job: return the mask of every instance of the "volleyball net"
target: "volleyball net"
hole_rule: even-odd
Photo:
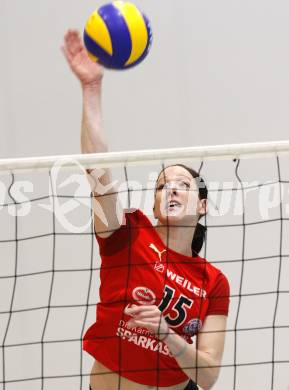
[[[86,168],[111,168],[114,180],[118,181],[120,200],[124,208],[139,208],[155,223],[152,211],[154,199],[155,180],[163,168],[174,163],[183,163],[200,172],[208,187],[209,211],[201,222],[207,226],[207,236],[201,255],[218,268],[228,277],[231,289],[231,301],[226,334],[226,341],[220,376],[213,389],[219,390],[254,389],[288,390],[289,346],[289,141],[279,142],[116,153],[8,160],[0,160],[0,336],[1,340],[0,363],[0,389],[7,390],[87,390],[92,358],[82,351],[82,337],[89,326],[95,322],[95,307],[98,301],[99,273],[101,264],[92,224],[92,199],[85,173]]]

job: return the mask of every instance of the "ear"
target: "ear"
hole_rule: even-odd
[[[204,216],[207,213],[208,203],[207,199],[200,199],[198,203],[198,212],[200,216]]]

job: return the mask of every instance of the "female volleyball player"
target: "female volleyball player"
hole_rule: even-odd
[[[207,191],[203,181],[195,171],[183,165],[173,165],[163,169],[157,180],[155,193],[154,216],[158,221],[156,226],[152,226],[148,218],[139,210],[123,212],[120,208],[116,188],[103,193],[111,181],[111,174],[108,169],[101,173],[97,170],[89,171],[89,177],[95,197],[105,216],[95,207],[95,230],[102,260],[100,295],[100,302],[97,306],[97,322],[89,328],[84,338],[84,347],[95,359],[91,374],[90,385],[92,390],[140,390],[157,389],[180,390],[198,389],[197,384],[205,390],[210,389],[218,377],[224,345],[225,332],[229,301],[229,286],[226,278],[219,270],[198,255],[202,242],[202,228],[197,221],[206,213]],[[63,50],[70,67],[81,83],[83,94],[83,114],[81,138],[82,152],[87,153],[108,151],[102,130],[101,117],[101,90],[103,69],[88,58],[80,37],[76,31],[70,29],[65,36]],[[191,342],[197,334],[197,342]],[[118,218],[120,209],[122,218]]]

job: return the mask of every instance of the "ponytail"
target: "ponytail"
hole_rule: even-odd
[[[199,223],[197,223],[195,230],[195,231],[191,246],[192,251],[192,255],[193,257],[198,255],[201,250],[206,237],[206,235],[207,227]]]

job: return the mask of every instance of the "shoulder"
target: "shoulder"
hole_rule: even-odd
[[[116,230],[109,236],[105,238],[99,237],[96,233],[96,238],[98,242],[101,255],[111,256],[124,249],[130,244],[134,243],[139,234],[140,228],[151,225],[149,220],[142,211],[138,209],[123,209],[123,218],[119,228]]]
[[[230,286],[229,281],[226,275],[218,268],[206,259],[202,259],[206,269],[207,289],[207,297],[209,300],[209,305],[207,315],[223,315],[227,316],[229,308],[230,300]]]
[[[209,262],[208,262],[210,270],[210,271],[214,276],[214,282],[212,288],[211,295],[215,293],[217,290],[222,289],[222,291],[227,292],[231,291],[230,290],[230,287],[228,279],[226,275],[218,268]]]
[[[128,209],[124,209],[123,216],[123,221],[122,225],[127,225],[127,221],[135,223],[150,223],[149,219],[148,218],[144,213],[142,210],[134,208],[126,208]]]
[[[215,293],[220,291],[223,292],[223,295],[229,295],[230,293],[230,285],[228,279],[225,274],[220,271],[219,272],[217,276],[211,292],[211,296],[217,295]]]
[[[209,306],[208,310],[207,315],[223,315],[227,316],[228,314],[230,302],[230,285],[227,277],[221,270],[214,266],[210,263],[208,263],[212,279],[211,280],[210,288],[208,292]]]
[[[217,285],[221,285],[220,284],[224,286],[229,287],[229,282],[227,276],[217,267],[211,263],[211,262],[204,258],[201,258],[201,259],[205,265],[206,269],[207,276],[213,286]]]

